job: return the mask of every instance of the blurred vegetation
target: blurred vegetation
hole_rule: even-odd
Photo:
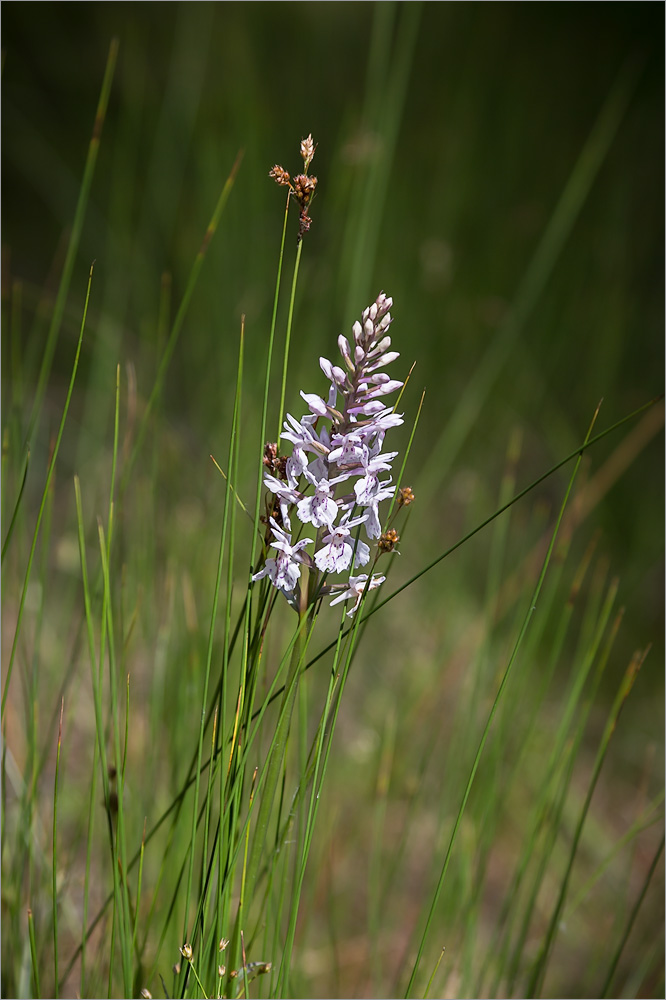
[[[42,418],[33,434],[25,507],[36,505],[71,366],[90,263],[96,261],[82,365],[58,464],[49,583],[60,609],[46,630],[63,657],[77,622],[60,616],[76,607],[77,559],[71,481],[75,471],[88,491],[88,515],[102,507],[108,486],[116,363],[136,386],[139,413],[150,394],[166,335],[161,309],[173,319],[220,192],[241,150],[234,188],[207,256],[158,403],[159,416],[126,501],[128,561],[126,607],[140,607],[138,630],[146,658],[138,681],[148,697],[151,654],[174,567],[185,567],[195,620],[206,621],[222,483],[208,456],[223,460],[231,412],[241,314],[245,316],[247,363],[243,424],[247,446],[240,481],[250,496],[256,480],[258,411],[285,199],[267,175],[274,162],[296,171],[298,140],[310,132],[319,146],[312,170],[319,178],[296,303],[287,408],[300,414],[298,390],[321,391],[316,361],[382,288],[395,299],[393,337],[405,369],[417,362],[402,408],[413,415],[423,385],[428,392],[407,475],[420,504],[404,540],[394,579],[405,580],[496,509],[510,441],[521,442],[514,466],[518,490],[580,444],[601,397],[600,430],[663,391],[664,275],[664,122],[663,6],[652,3],[173,3],[13,3],[3,9],[2,177],[3,425],[15,443],[23,439],[74,212],[110,41],[119,38],[119,55],[95,176]],[[618,729],[598,826],[615,817],[611,841],[622,835],[622,802],[638,786],[651,796],[663,783],[663,439],[659,415],[644,419],[641,440],[625,428],[586,454],[583,473],[601,492],[577,531],[575,564],[593,538],[626,612],[602,687],[597,735],[633,650],[652,645]],[[487,611],[488,536],[483,532],[399,599],[364,651],[344,702],[338,784],[357,795],[400,699],[432,724],[451,729],[465,683],[465,663]],[[567,469],[514,509],[502,573],[509,579],[534,572],[529,557],[560,500]],[[367,832],[341,796],[331,807],[330,824],[345,845],[346,865],[331,896],[331,922],[344,927]],[[583,150],[599,156],[551,258],[526,291],[526,281]],[[196,656],[184,645],[182,687],[162,694],[197,716]],[[57,714],[63,661],[45,684],[44,731]],[[2,658],[12,640],[15,587],[7,583]],[[365,982],[353,954],[336,965],[344,984]],[[498,641],[505,650],[517,613],[508,595],[508,618],[498,617]],[[468,403],[472,407],[457,439],[446,431]],[[418,778],[436,798],[436,762]],[[415,732],[404,717],[397,722],[396,746]],[[654,899],[649,918],[659,928],[664,917]],[[424,891],[425,872],[416,865],[412,883]],[[456,748],[449,746],[440,763],[446,773]],[[6,495],[14,499],[19,485],[10,473]],[[20,742],[18,719],[9,719],[10,735]],[[404,789],[418,779],[405,763]]]

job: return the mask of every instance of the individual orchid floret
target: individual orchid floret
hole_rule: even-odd
[[[381,525],[378,508],[380,503],[384,500],[392,497],[395,491],[393,486],[384,484],[384,488],[380,488],[374,495],[361,501],[358,501],[360,505],[365,507],[365,528],[368,538],[372,539],[379,538],[381,534]]]
[[[359,540],[354,543],[350,542],[351,529],[365,521],[365,515],[341,523],[323,538],[324,545],[315,555],[315,563],[322,572],[344,572],[351,566],[353,556],[355,567],[367,564],[370,558],[370,550],[367,544]]]
[[[282,437],[292,443],[297,450],[314,453],[319,456],[328,456],[329,449],[326,443],[323,435],[319,436],[313,426],[317,418],[314,414],[306,414],[299,423],[292,415],[288,413],[284,426]]]
[[[346,612],[347,617],[352,617],[359,607],[362,598],[367,586],[368,591],[375,589],[385,581],[385,576],[373,575],[368,585],[368,574],[362,574],[356,577],[350,576],[348,588],[338,595],[330,602],[330,606],[337,604],[350,598],[355,598],[355,602],[351,609]]]
[[[305,523],[311,523],[316,527],[331,527],[337,517],[339,508],[333,496],[335,486],[346,479],[346,475],[340,476],[333,479],[323,478],[317,479],[307,468],[303,474],[310,483],[315,486],[315,492],[313,496],[307,496],[299,500],[297,504],[297,514],[300,520]]]
[[[270,521],[275,538],[271,543],[272,547],[278,550],[276,557],[267,559],[264,567],[258,572],[252,576],[252,582],[256,581],[268,575],[273,585],[287,594],[292,593],[300,578],[301,564],[310,564],[310,557],[301,551],[306,545],[311,544],[313,540],[309,538],[301,539],[292,546],[290,535],[281,528],[271,516]]]
[[[383,488],[388,487],[392,480],[379,481],[379,472],[391,470],[391,461],[397,456],[398,452],[372,454],[367,448],[361,459],[362,470],[366,473],[353,485],[358,504],[365,504]],[[388,495],[392,495],[392,490]]]
[[[347,433],[343,435],[335,434],[330,442],[332,446],[328,456],[329,463],[334,464],[341,468],[353,468],[362,464],[363,457],[367,449],[360,431]]]
[[[280,512],[283,524],[286,529],[291,531],[291,524],[289,516],[289,507],[300,500],[301,495],[290,483],[286,483],[275,477],[267,474],[264,478],[264,482],[266,486],[278,499],[280,506]]]

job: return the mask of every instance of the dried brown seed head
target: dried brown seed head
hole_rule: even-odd
[[[279,186],[290,186],[290,175],[284,168],[276,164],[269,172],[269,176],[273,178]]]
[[[390,552],[394,551],[396,545],[399,541],[399,534],[393,529],[391,529],[381,535],[379,539],[378,545],[380,552]]]
[[[265,445],[262,462],[269,470],[274,475],[277,467],[278,453],[277,443],[270,443],[270,442]]]
[[[399,506],[406,506],[412,503],[415,499],[415,495],[410,487],[404,487],[399,490],[397,500]]]
[[[294,193],[299,203],[303,209],[307,209],[315,190],[317,183],[317,178],[314,176],[309,176],[305,174],[300,174],[293,178],[293,185]]]

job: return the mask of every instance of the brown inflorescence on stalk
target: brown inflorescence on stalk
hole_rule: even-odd
[[[304,234],[309,231],[312,220],[308,214],[308,210],[318,182],[316,176],[308,176],[307,171],[314,156],[316,148],[312,136],[308,135],[306,139],[301,140],[300,147],[300,152],[303,159],[305,172],[297,175],[292,180],[289,173],[279,164],[274,165],[268,175],[273,178],[278,185],[289,187],[291,196],[295,198],[299,206],[299,226],[298,243],[302,240]]]

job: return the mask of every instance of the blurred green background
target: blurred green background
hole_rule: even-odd
[[[403,374],[417,364],[401,407],[408,415],[397,444],[404,446],[422,387],[428,391],[407,475],[420,504],[407,533],[394,579],[405,580],[495,509],[509,441],[518,433],[517,489],[525,485],[581,443],[601,397],[600,430],[663,391],[664,211],[664,5],[652,3],[5,3],[3,10],[2,172],[3,420],[25,425],[76,201],[111,37],[119,38],[119,57],[92,190],[44,414],[34,438],[27,500],[40,496],[51,434],[57,425],[79,326],[90,262],[96,260],[83,362],[57,472],[64,489],[56,517],[67,529],[55,553],[54,581],[74,573],[71,481],[75,471],[101,508],[108,477],[116,364],[135,373],[139,411],[151,391],[164,339],[159,323],[162,276],[168,275],[173,318],[220,191],[240,150],[244,153],[233,191],[206,259],[160,399],[159,447],[138,467],[146,490],[158,483],[144,522],[139,489],[134,531],[156,569],[155,594],[168,557],[187,567],[198,588],[210,586],[222,492],[208,455],[226,456],[241,314],[245,314],[247,362],[243,421],[247,450],[240,481],[249,497],[256,481],[258,412],[285,200],[267,174],[274,162],[299,172],[298,141],[311,132],[318,147],[311,171],[319,177],[296,302],[287,409],[300,416],[299,390],[322,391],[317,357],[334,355],[336,340],[382,288],[394,298],[393,338]],[[627,608],[605,694],[609,704],[633,649],[653,644],[618,733],[618,765],[630,787],[651,744],[661,762],[663,741],[663,443],[658,407],[622,452],[631,425],[603,441],[585,458],[585,477],[608,471],[600,496],[580,528],[580,551],[600,531],[599,548],[620,580],[619,603]],[[367,666],[353,677],[348,713],[382,714],[384,685],[399,685],[401,672],[429,678],[484,604],[488,546],[483,533],[404,595]],[[568,469],[546,482],[515,511],[515,558],[506,575],[523,573],[525,549],[539,537],[532,521],[559,504]],[[291,219],[285,268],[288,282],[297,228]],[[581,157],[590,184],[570,183]],[[279,313],[278,336],[285,334],[286,294]]]
[[[37,304],[54,286],[63,258],[63,237],[71,223],[110,38],[120,38],[118,65],[55,371],[66,378],[90,261],[96,259],[90,327],[79,386],[79,435],[74,452],[65,448],[63,474],[76,467],[83,480],[109,430],[116,362],[136,366],[139,398],[149,395],[160,349],[157,332],[161,276],[171,274],[173,317],[221,187],[240,149],[244,158],[219,232],[213,241],[169,371],[164,408],[181,468],[176,487],[199,498],[202,478],[218,489],[208,458],[226,442],[240,315],[245,313],[249,355],[247,400],[261,383],[283,209],[283,196],[266,175],[273,162],[298,171],[297,141],[311,131],[319,147],[312,170],[319,178],[297,301],[287,407],[300,413],[297,392],[322,387],[315,358],[335,352],[335,339],[382,287],[394,297],[395,339],[406,367],[414,361],[412,413],[422,385],[429,390],[409,472],[438,519],[420,518],[428,553],[491,511],[509,437],[516,427],[524,433],[520,486],[576,446],[602,396],[601,429],[663,390],[663,9],[654,3],[206,4],[9,4],[5,6],[3,30],[3,287],[6,299],[15,278],[24,284],[20,352],[39,360],[46,332]],[[659,435],[634,456],[628,474],[613,482],[596,515],[629,609],[627,647],[650,640],[657,646],[646,671],[661,691],[663,448]],[[478,398],[478,413],[455,444],[441,438],[454,411],[468,403],[473,378],[501,337],[548,224],[599,115],[617,86],[627,98],[587,196],[513,340],[500,353]],[[590,457],[597,470],[619,443],[611,438]],[[5,334],[3,378],[10,372]]]

